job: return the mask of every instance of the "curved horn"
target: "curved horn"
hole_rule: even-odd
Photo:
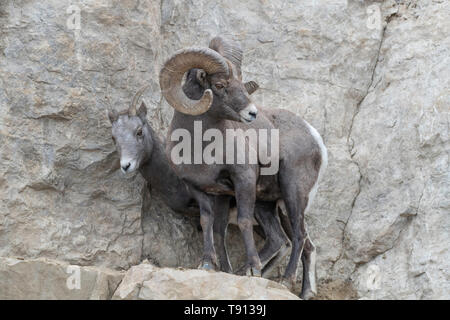
[[[137,110],[136,112],[136,107],[138,102],[140,98],[148,87],[150,87],[150,85],[147,85],[139,89],[133,98],[133,99],[129,108],[128,111],[129,116],[136,116]]]
[[[188,98],[182,90],[182,80],[185,73],[192,68],[196,68],[203,69],[207,74],[222,73],[228,74],[229,70],[225,59],[220,54],[213,50],[208,48],[190,48],[178,51],[166,62],[161,70],[159,78],[161,90],[164,97],[173,108],[180,112],[191,115],[198,115],[207,111],[211,106],[213,99],[213,95],[211,89],[207,89],[200,100],[193,100]]]
[[[242,77],[241,67],[243,56],[243,51],[239,43],[227,40],[225,40],[219,36],[217,36],[210,41],[209,48],[215,50],[232,63],[235,69],[235,73],[240,81]]]

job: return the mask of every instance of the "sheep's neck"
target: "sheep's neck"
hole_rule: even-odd
[[[162,198],[168,206],[175,210],[179,211],[184,206],[188,205],[184,202],[189,202],[190,195],[185,184],[176,174],[174,170],[170,165],[165,152],[165,145],[156,134],[152,131],[153,141],[153,147],[150,155],[148,156],[148,160],[140,169],[141,174],[148,182],[152,191],[156,191]]]

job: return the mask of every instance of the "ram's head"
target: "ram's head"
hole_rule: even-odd
[[[244,122],[251,122],[256,118],[258,110],[248,96],[258,89],[258,85],[252,81],[246,83],[242,82],[241,64],[242,58],[242,50],[238,44],[224,40],[217,36],[210,43],[209,48],[191,48],[178,51],[165,63],[160,74],[160,84],[164,97],[174,109],[182,113],[192,115],[199,115],[207,112],[210,116],[218,118]]]

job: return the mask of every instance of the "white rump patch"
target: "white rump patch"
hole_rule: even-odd
[[[305,213],[306,213],[315,196],[317,192],[318,186],[318,184],[327,166],[328,162],[328,157],[327,150],[323,142],[322,138],[316,129],[309,124],[306,120],[304,120],[311,134],[320,148],[321,156],[321,165],[319,171],[318,177],[315,183],[308,196],[308,203],[306,208],[305,209]]]

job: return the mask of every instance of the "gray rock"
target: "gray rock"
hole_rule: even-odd
[[[253,277],[238,276],[221,272],[217,272],[200,270],[191,270],[167,268],[158,268],[144,261],[144,263],[130,268],[125,275],[121,283],[115,292],[112,299],[117,300],[172,300],[176,299],[187,300],[230,300],[234,299],[245,300],[299,300],[299,298],[293,294],[285,287],[280,284],[266,279]]]
[[[400,6],[397,14],[390,21],[386,28],[371,86],[356,115],[350,137],[354,144],[352,150],[353,158],[361,171],[360,191],[355,203],[345,234],[345,247],[348,258],[362,266],[357,268],[358,290],[362,296],[370,298],[405,299],[448,299],[450,290],[450,258],[449,245],[450,219],[449,184],[450,180],[449,161],[449,134],[448,117],[450,108],[450,56],[442,53],[450,50],[450,38],[447,32],[438,32],[450,29],[450,6],[448,2],[439,4],[422,2],[415,6]]]

